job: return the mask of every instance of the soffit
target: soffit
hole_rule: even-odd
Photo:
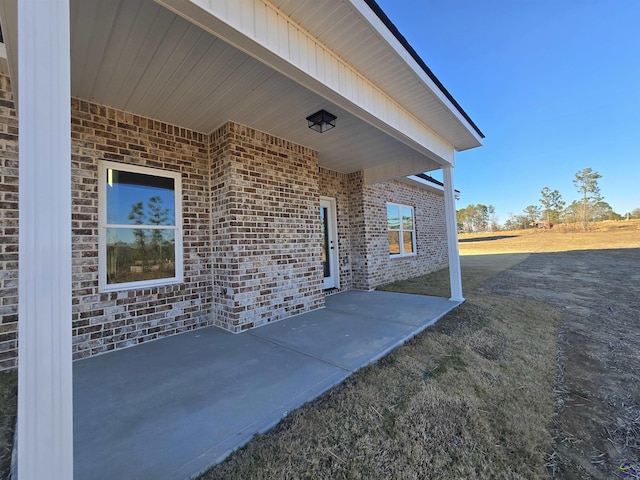
[[[349,0],[271,0],[272,4],[306,29],[320,41],[392,97],[406,109],[452,144],[458,151],[481,146],[481,138],[443,94],[438,89],[404,49],[400,47],[400,54],[389,42],[398,42],[389,31],[385,38],[362,14]]]
[[[349,172],[397,161],[420,159],[425,162],[425,171],[440,167],[406,145],[392,138],[293,81],[150,0],[71,0],[71,83],[73,96],[185,127],[208,134],[225,122],[231,120],[316,149],[322,166],[339,172]],[[307,128],[305,117],[323,107],[338,116],[336,128],[322,135]]]

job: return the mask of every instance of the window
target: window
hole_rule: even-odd
[[[101,161],[99,167],[99,291],[110,291],[172,283],[182,281],[181,180],[180,174],[166,171]]]
[[[416,255],[414,211],[413,207],[397,204],[387,203],[388,236],[389,244],[389,253],[392,257],[412,255]]]

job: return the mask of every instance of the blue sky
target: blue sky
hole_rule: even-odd
[[[487,137],[482,148],[456,153],[455,186],[462,192],[457,209],[472,203],[494,204],[501,224],[508,219],[509,213],[520,214],[527,205],[539,203],[541,189],[546,186],[559,190],[567,204],[579,197],[572,182],[576,172],[589,166],[603,175],[599,183],[605,200],[621,215],[640,206],[640,0],[378,0],[379,5]]]

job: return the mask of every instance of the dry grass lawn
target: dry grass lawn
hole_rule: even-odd
[[[559,230],[462,235],[460,241],[466,302],[408,343],[290,415],[269,432],[258,437],[200,478],[205,479],[446,479],[622,478],[625,474],[617,468],[622,461],[637,462],[640,449],[640,359],[637,354],[640,273],[635,273],[640,257],[640,221],[609,223],[584,234]],[[0,374],[0,473],[6,476],[15,419],[15,373]],[[389,290],[448,297],[448,271],[444,271],[384,287]]]
[[[13,371],[0,373],[0,478],[4,479],[9,477],[13,442],[14,428],[16,419],[17,401],[17,372]]]
[[[554,276],[566,281],[566,271],[554,271],[561,254],[565,266],[576,269],[568,284],[579,278],[598,286],[598,267],[589,265],[591,251],[612,251],[603,263],[627,249],[637,258],[640,245],[640,221],[605,224],[590,232],[539,231],[460,236],[466,302],[423,333],[377,363],[358,372],[340,386],[294,412],[270,432],[258,437],[201,478],[206,479],[289,479],[558,478],[620,478],[619,459],[635,460],[633,448],[639,443],[640,419],[633,416],[637,409],[609,392],[603,396],[621,407],[610,415],[613,423],[604,425],[593,421],[602,411],[583,406],[597,401],[585,379],[597,383],[588,367],[576,374],[574,366],[585,366],[583,339],[571,335],[574,323],[582,334],[594,325],[574,321],[589,310],[579,302],[591,301],[551,283]],[[448,297],[448,270],[387,286],[387,290]],[[579,437],[582,426],[594,423],[588,435]],[[594,313],[592,322],[613,328]],[[626,350],[613,354],[623,364]],[[616,453],[607,452],[602,444],[607,442]],[[575,295],[575,310],[567,311]],[[578,258],[572,256],[575,251],[586,253]],[[571,349],[584,355],[573,357]],[[630,380],[638,385],[638,374]],[[609,427],[612,435],[602,434]]]
[[[478,255],[506,253],[566,252],[564,251],[637,248],[640,237],[640,220],[628,220],[630,221],[604,222],[592,225],[590,230],[586,232],[570,230],[561,226],[550,230],[530,230],[511,232],[503,232],[468,234],[459,235],[461,255]]]
[[[545,475],[545,456],[552,446],[551,421],[554,413],[553,386],[556,377],[555,332],[559,318],[552,309],[513,299],[489,296],[468,301],[430,329],[377,363],[358,372],[342,385],[293,413],[271,431],[257,438],[201,478],[212,479],[414,479],[437,478],[539,478]]]

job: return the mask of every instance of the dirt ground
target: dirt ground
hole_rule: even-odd
[[[462,265],[478,267],[494,265],[497,256],[512,255],[506,252],[527,250],[522,245],[529,245],[532,252],[523,261],[482,284],[477,293],[496,294],[543,302],[561,311],[562,323],[558,333],[558,352],[559,374],[556,389],[557,414],[555,422],[555,446],[548,458],[548,472],[556,478],[583,479],[640,478],[640,468],[624,469],[626,465],[640,465],[640,291],[640,227],[620,231],[571,234],[540,232],[523,236],[487,235],[483,238],[463,236],[461,240]]]

